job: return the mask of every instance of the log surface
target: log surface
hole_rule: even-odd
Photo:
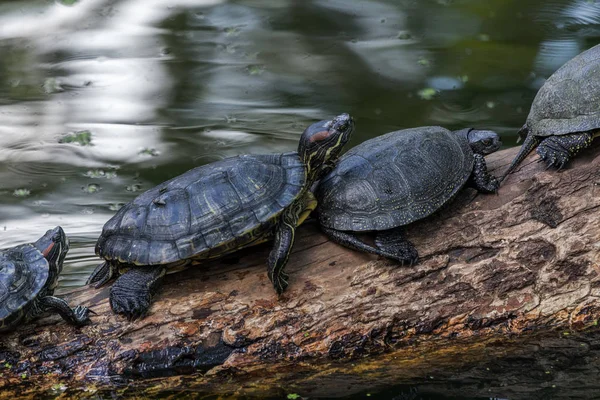
[[[46,317],[0,337],[0,397],[62,395],[84,398],[107,391],[117,395],[159,395],[182,389],[193,393],[275,396],[296,393],[306,396],[338,396],[404,383],[442,379],[439,383],[470,379],[474,394],[483,387],[472,382],[482,378],[493,395],[512,398],[542,398],[553,385],[583,388],[582,374],[595,373],[591,381],[598,381],[599,341],[596,336],[600,307],[600,158],[597,145],[580,156],[564,172],[546,171],[533,154],[505,181],[498,195],[481,195],[467,187],[448,208],[428,219],[408,226],[407,235],[420,252],[420,264],[403,268],[388,260],[348,250],[327,240],[312,221],[301,227],[287,267],[291,286],[278,299],[266,275],[267,244],[249,249],[234,256],[170,275],[146,318],[131,323],[112,313],[107,301],[108,289],[81,288],[65,294],[73,304],[85,304],[95,311],[91,325],[79,329],[68,326],[57,316]],[[529,372],[547,368],[554,355],[539,352],[550,347],[583,363],[571,376],[565,367],[560,376],[542,372],[546,385],[525,385],[528,378],[514,361],[502,371],[483,373],[480,366],[492,362],[496,366],[514,358],[531,361],[522,368]],[[508,165],[517,148],[489,155],[488,163],[498,176]],[[512,379],[513,386],[503,384]]]

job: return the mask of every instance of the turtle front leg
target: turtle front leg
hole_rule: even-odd
[[[295,230],[310,214],[316,207],[317,203],[313,194],[309,190],[302,198],[291,205],[283,212],[275,233],[274,247],[270,253],[267,263],[268,271],[268,276],[272,283],[277,293],[280,294],[287,288],[289,275],[284,271],[295,239]]]
[[[93,284],[96,289],[104,285],[108,282],[114,277],[118,276],[118,267],[116,263],[111,261],[106,261],[96,267],[86,282],[87,285]]]
[[[351,249],[372,254],[378,255],[398,261],[403,265],[407,264],[411,265],[417,262],[418,258],[418,254],[412,243],[405,238],[400,228],[379,232],[376,233],[375,243],[376,247],[370,245],[364,242],[353,232],[340,231],[322,226],[320,227],[326,235],[335,242]]]
[[[82,326],[90,322],[89,317],[89,312],[94,313],[86,307],[79,305],[72,309],[65,300],[54,296],[46,296],[39,299],[39,304],[44,310],[56,312],[68,323],[75,326]]]
[[[110,289],[110,304],[113,311],[118,314],[122,314],[130,320],[139,318],[146,314],[151,304],[152,299],[160,287],[167,270],[166,266],[158,265],[160,266],[153,266],[133,267],[127,271],[117,279]]]
[[[472,174],[470,179],[471,185],[475,187],[479,192],[486,193],[497,193],[500,183],[497,178],[488,172],[486,162],[484,156],[480,154],[474,154],[474,164]]]
[[[551,136],[544,139],[537,148],[537,152],[543,161],[545,161],[548,167],[554,167],[559,170],[565,167],[568,162],[578,153],[592,144],[594,137],[600,134],[600,131],[596,131],[595,134],[591,132],[576,133],[558,136]]]

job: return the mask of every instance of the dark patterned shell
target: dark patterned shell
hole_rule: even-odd
[[[47,283],[49,272],[49,265],[42,253],[31,244],[26,244],[9,249],[0,251],[0,325],[8,325],[12,319],[21,317],[20,312],[23,308],[27,307],[39,294]]]
[[[317,189],[318,208],[320,221],[324,226],[338,230],[353,231],[385,230],[404,225],[430,215],[451,199],[466,182],[471,174],[474,158],[467,140],[441,127],[418,127],[389,133],[367,141],[353,148],[342,157],[334,170],[323,179]]]
[[[96,246],[96,253],[106,259],[113,259],[125,264],[151,265],[172,263],[183,259],[208,257],[212,254],[220,255],[258,239],[273,228],[277,216],[296,199],[303,190],[306,183],[305,168],[296,152],[283,154],[261,155],[245,155],[226,159],[193,169],[142,194],[119,210],[117,214],[106,223]]]
[[[600,128],[600,44],[580,54],[565,64],[552,75],[548,79],[540,89],[533,102],[526,124],[532,134],[538,136],[560,135],[578,132],[582,132]]]

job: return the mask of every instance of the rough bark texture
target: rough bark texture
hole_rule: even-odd
[[[498,195],[479,195],[467,188],[451,206],[425,221],[411,225],[406,233],[420,251],[421,263],[412,267],[399,267],[392,262],[348,250],[328,241],[312,222],[301,228],[287,270],[290,274],[290,288],[278,299],[266,275],[265,261],[270,247],[260,246],[230,258],[170,276],[146,319],[130,323],[112,314],[107,301],[108,289],[82,288],[67,294],[71,302],[87,305],[97,312],[92,325],[76,330],[55,317],[47,317],[0,338],[0,396],[38,396],[42,394],[88,397],[95,393],[166,396],[180,389],[193,393],[238,394],[263,397],[297,393],[304,396],[339,396],[398,384],[422,382],[435,389],[463,383],[462,393],[527,399],[556,397],[567,387],[582,392],[581,398],[594,398],[590,389],[598,389],[600,342],[596,327],[600,314],[600,168],[597,144],[562,172],[546,171],[533,154],[505,182]],[[503,172],[517,149],[502,151],[488,158],[491,168]]]

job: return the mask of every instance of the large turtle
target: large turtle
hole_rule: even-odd
[[[72,309],[65,300],[53,296],[59,275],[62,270],[63,262],[69,247],[68,239],[60,226],[46,232],[46,234],[34,243],[21,245],[0,251],[0,331],[6,331],[35,318],[46,311],[58,312],[68,323],[78,326],[83,325],[89,321],[88,316],[89,311],[86,307],[78,306]]]
[[[497,179],[488,173],[483,155],[497,150],[500,145],[499,137],[494,131],[467,129],[452,132],[441,127],[432,126],[395,131],[364,142],[348,151],[339,161],[336,167],[319,184],[316,191],[320,224],[325,233],[334,241],[353,249],[379,255],[410,264],[417,261],[418,253],[412,244],[404,237],[402,227],[430,215],[449,201],[469,180],[479,191],[487,193],[495,192],[499,185]],[[359,234],[374,233],[374,245],[370,245],[361,239]]]
[[[274,246],[268,259],[268,276],[279,294],[288,286],[288,276],[284,270],[294,239],[295,230],[316,206],[313,194],[308,190],[312,184],[330,170],[353,131],[354,123],[349,114],[342,114],[329,121],[320,121],[308,127],[301,136],[297,152],[260,155],[245,155],[229,158],[193,169],[142,194],[123,207],[105,225],[96,246],[96,253],[106,261],[93,272],[88,281],[99,286],[107,282],[118,273],[123,273],[112,286],[110,293],[110,303],[114,312],[122,314],[131,319],[142,316],[148,309],[165,273],[175,271],[192,260],[215,258],[267,240],[274,235]]]
[[[501,181],[516,168],[529,153],[538,145],[537,152],[541,158],[550,167],[561,169],[580,151],[590,146],[594,138],[600,134],[600,44],[580,54],[566,63],[547,79],[536,95],[525,124],[518,133],[521,138],[525,136],[524,142],[518,154],[502,177]]]

